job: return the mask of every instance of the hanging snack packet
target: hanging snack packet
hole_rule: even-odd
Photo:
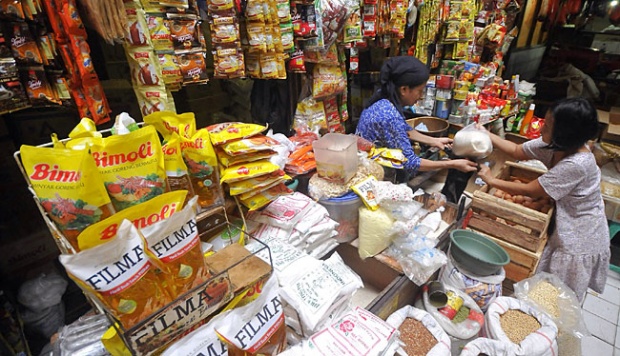
[[[253,178],[272,173],[279,170],[279,166],[267,160],[253,162],[240,164],[223,169],[220,183],[229,183],[236,182],[247,179]]]
[[[264,23],[260,22],[251,22],[246,25],[247,39],[249,43],[249,53],[267,53],[267,40]]]
[[[124,220],[121,224],[116,237],[107,243],[83,251],[75,255],[61,255],[59,259],[66,269],[69,275],[76,283],[94,294],[114,317],[118,319],[124,328],[128,329],[135,325],[170,302],[170,298],[161,286],[161,282],[156,273],[156,268],[145,252],[143,238],[137,228],[129,220]]]
[[[191,197],[195,195],[189,175],[188,169],[183,159],[181,148],[181,139],[178,134],[172,132],[162,145],[162,149],[164,156],[164,161],[168,183],[170,191],[185,190],[187,191],[187,197],[185,201],[187,203]]]
[[[214,60],[214,77],[221,79],[228,79],[244,77],[245,73],[244,55],[242,49],[237,47],[231,48],[217,46],[213,52]]]
[[[219,181],[219,175],[216,155],[211,142],[209,132],[205,129],[199,129],[191,139],[182,138],[181,143],[182,154],[189,171],[192,184],[194,191],[199,197],[198,203],[203,208],[221,205],[224,201],[223,193]]]
[[[161,111],[144,117],[144,121],[146,124],[153,125],[160,134],[166,139],[173,133],[175,133],[184,138],[190,138],[196,133],[196,127],[195,114],[191,112],[180,114],[168,111]]]
[[[240,40],[239,24],[237,18],[233,16],[221,16],[213,15],[213,21],[211,25],[212,34],[211,38],[213,43],[220,44],[232,43],[236,42]]]
[[[24,74],[28,74],[25,81],[26,85],[26,91],[30,100],[33,105],[41,104],[41,105],[53,103],[56,104],[60,104],[60,101],[56,99],[55,94],[50,85],[43,67],[35,67],[27,70]]]
[[[274,150],[275,148],[280,146],[280,143],[274,139],[270,137],[262,135],[258,135],[248,138],[230,142],[223,145],[221,147],[226,153],[232,156],[236,156],[241,155],[263,151],[270,150]]]
[[[233,0],[208,0],[208,4],[207,4],[209,12],[210,13],[219,13],[217,14],[225,13],[234,14],[234,10],[233,10],[235,3]]]
[[[229,122],[208,126],[207,129],[211,137],[211,141],[215,146],[221,145],[234,140],[241,139],[253,136],[266,130],[265,126],[254,124],[238,122]]]
[[[164,87],[160,86],[155,87],[139,87],[134,89],[140,109],[143,116],[146,116],[153,113],[163,111],[167,109],[168,103],[168,96],[166,92],[162,92],[163,88]]]
[[[22,5],[21,0],[0,0],[0,14],[17,19],[25,19],[24,9]]]
[[[23,145],[20,149],[23,165],[33,188],[41,205],[51,219],[75,250],[79,251],[77,236],[86,228],[112,215],[113,209],[110,203],[110,199],[107,195],[103,181],[97,171],[96,166],[88,151],[84,150],[80,151],[67,149],[58,149],[38,147]]]
[[[178,55],[178,61],[181,71],[183,78],[183,83],[204,83],[208,81],[208,76],[206,66],[205,53],[187,53]]]
[[[67,35],[71,35],[83,38],[87,38],[87,34],[83,23],[78,12],[76,5],[74,0],[66,0],[61,2],[57,1],[55,2],[63,4],[59,7],[60,11],[59,13],[62,24],[64,31]]]
[[[38,47],[30,30],[27,23],[22,22],[18,23],[16,22],[11,25],[12,33],[9,37],[13,54],[13,56],[18,63],[29,64],[42,64],[43,60]]]
[[[170,23],[170,28],[171,36],[175,53],[183,53],[195,48],[200,48],[201,46],[199,39],[198,28],[198,20],[194,19],[185,19],[173,18]]]
[[[240,301],[245,304],[219,314],[210,322],[217,334],[227,345],[229,355],[275,355],[283,351],[286,346],[286,328],[282,304],[278,293],[279,289],[277,278],[273,274],[263,285],[261,281],[255,289],[256,293],[247,293],[244,298],[250,301]]]
[[[166,175],[160,141],[155,128],[151,126],[147,126],[128,134],[120,136],[111,136],[96,140],[91,148],[91,153],[103,178],[106,188],[114,206],[117,211],[142,203],[162,194],[166,189]]]
[[[150,48],[127,48],[126,53],[132,78],[133,83],[144,86],[158,86],[164,83],[161,77],[161,70],[159,67],[159,60]]]
[[[291,22],[287,22],[289,23],[280,24],[281,42],[283,50],[283,51],[288,52],[292,51],[294,48],[294,36],[292,24]]]
[[[78,237],[78,245],[81,251],[87,249],[97,246],[106,242],[117,234],[121,222],[126,219],[132,222],[139,229],[140,229],[167,218],[183,207],[183,203],[187,195],[186,191],[167,192],[142,204],[131,207],[112,215],[112,216],[86,228]]]
[[[248,52],[245,56],[246,70],[246,75],[251,78],[261,78],[261,72],[260,55],[256,53],[253,54]]]
[[[282,196],[288,195],[294,192],[283,183],[279,184],[269,189],[251,197],[246,200],[241,200],[241,203],[245,206],[251,211],[263,208],[273,201]]]
[[[100,82],[96,76],[94,76],[83,80],[83,87],[86,100],[92,118],[95,122],[98,125],[109,121],[109,114],[111,111]]]
[[[151,38],[149,31],[149,27],[147,23],[145,11],[142,9],[130,7],[126,7],[127,25],[125,36],[126,43],[130,46],[138,47],[141,46],[145,46],[152,47]]]
[[[156,52],[163,52],[170,51],[173,45],[171,34],[168,22],[164,18],[160,16],[147,15],[147,26],[149,31],[150,37],[153,47]]]
[[[231,183],[229,183],[230,195],[233,196],[243,194],[258,189],[263,189],[269,186],[273,186],[273,183],[278,182],[283,182],[292,178],[284,173],[281,169],[272,173],[249,179]]]
[[[181,211],[164,220],[144,228],[141,230],[146,240],[148,250],[156,257],[163,272],[163,277],[167,282],[167,288],[173,300],[186,292],[191,290],[207,280],[211,276],[206,264],[202,253],[196,220],[196,215],[198,207],[196,196]]]
[[[172,54],[157,54],[158,59],[162,74],[162,78],[165,85],[170,85],[184,82],[183,81],[183,74],[177,59],[176,55]]]
[[[318,99],[341,93],[346,90],[346,80],[340,67],[340,66],[317,64],[313,70],[313,78],[312,95],[314,99]]]

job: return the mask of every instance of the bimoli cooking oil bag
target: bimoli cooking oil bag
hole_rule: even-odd
[[[227,123],[222,123],[213,125],[206,127],[210,134],[213,145],[222,145],[228,142],[253,136],[266,130],[266,127],[260,125],[248,123],[234,122]]]
[[[176,212],[181,210],[185,199],[187,195],[187,191],[178,191],[165,193],[150,200],[142,204],[130,207],[113,215],[108,218],[86,228],[77,238],[79,248],[82,250],[88,249],[104,243],[116,236],[120,225],[123,220],[127,220],[132,221],[137,228],[142,229],[148,226],[168,218]]]
[[[75,150],[60,148],[48,148],[23,145],[20,150],[23,165],[39,201],[49,217],[63,234],[74,249],[79,250],[77,237],[87,227],[100,221],[113,214],[113,209],[102,179],[92,158],[87,150]]]
[[[194,191],[199,196],[198,203],[203,208],[223,204],[224,200],[223,193],[219,181],[219,176],[217,158],[210,139],[209,132],[205,129],[200,129],[189,139],[181,137],[181,147],[183,158],[188,168]]]
[[[129,329],[171,301],[163,287],[156,273],[157,269],[145,251],[143,238],[137,228],[128,220],[124,220],[119,227],[117,236],[106,243],[81,252],[74,255],[60,255],[60,261],[66,269],[70,277],[80,285],[93,293],[105,306],[112,315],[117,318],[125,329]]]
[[[149,200],[164,193],[166,189],[166,176],[161,144],[155,128],[151,126],[147,126],[124,135],[115,135],[100,139],[95,139],[91,148],[91,152],[100,173],[103,178],[106,189],[116,210],[119,211]]]
[[[195,195],[189,174],[188,168],[183,159],[181,148],[181,138],[176,132],[172,132],[162,144],[162,150],[164,157],[164,162],[168,184],[170,191],[184,190],[188,191],[186,199],[186,203]]]
[[[162,276],[167,280],[168,289],[173,299],[205,282],[210,276],[202,253],[196,220],[196,215],[198,208],[196,195],[183,210],[166,219],[144,228],[141,230],[146,240],[148,250],[161,262],[160,268],[164,272]]]
[[[161,111],[159,112],[155,112],[144,117],[144,122],[149,125],[153,125],[160,134],[166,139],[171,133],[175,132],[180,136],[189,139],[196,133],[196,122],[194,113],[188,112],[189,113],[178,114],[168,111]]]

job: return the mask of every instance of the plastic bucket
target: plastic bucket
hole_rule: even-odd
[[[332,219],[339,223],[337,230],[338,234],[335,238],[337,242],[342,243],[350,242],[358,237],[359,215],[359,209],[363,204],[358,195],[353,192],[350,192],[340,197],[320,200],[319,203],[325,207],[329,213],[331,219]]]
[[[313,146],[318,174],[324,179],[339,183],[346,183],[356,174],[358,167],[357,144],[357,136],[334,133],[329,133],[313,142]]]

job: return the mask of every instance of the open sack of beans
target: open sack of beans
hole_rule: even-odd
[[[555,323],[559,330],[557,339],[560,355],[578,355],[581,349],[580,345],[581,339],[590,335],[585,324],[580,304],[574,292],[556,276],[552,274],[544,272],[540,272],[532,277],[521,281],[514,285],[514,297],[536,306],[540,310],[546,313]]]
[[[451,356],[451,343],[450,338],[434,318],[426,311],[409,306],[405,306],[389,316],[386,322],[393,327],[399,330],[399,338],[401,346],[397,353],[409,355],[446,356]]]
[[[479,347],[486,343],[485,347],[490,348],[493,352],[484,352],[490,355],[540,356],[558,356],[558,349],[557,338],[558,330],[554,322],[544,313],[526,302],[510,297],[498,297],[490,304],[486,314],[484,332],[487,339],[478,339],[476,344],[472,345],[471,350],[468,343],[460,356],[478,355],[478,352],[471,352],[475,345]]]

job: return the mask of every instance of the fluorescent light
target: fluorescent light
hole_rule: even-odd
[[[611,6],[612,7],[616,7],[614,6],[618,5],[618,1],[617,0],[613,0],[613,2],[612,0],[610,4]]]

